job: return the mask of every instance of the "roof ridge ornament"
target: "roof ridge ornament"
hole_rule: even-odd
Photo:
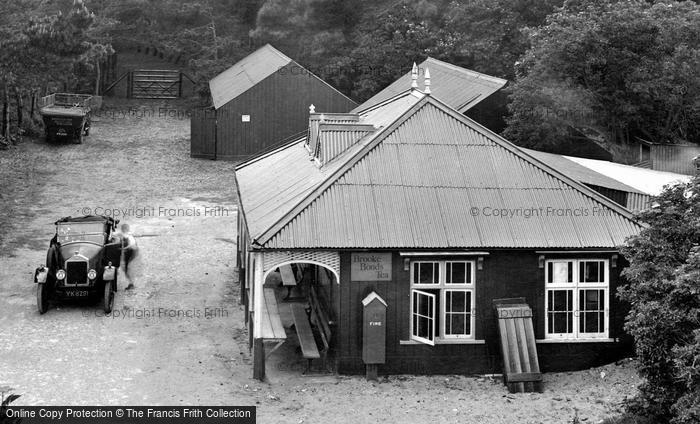
[[[411,84],[411,88],[418,88],[418,82],[417,84],[418,74],[418,67],[416,63],[414,61],[411,73],[411,77],[412,81]]]
[[[431,80],[429,68],[426,67],[425,73],[424,86],[425,84],[424,94],[431,94]]]

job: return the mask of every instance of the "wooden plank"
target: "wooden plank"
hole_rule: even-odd
[[[506,321],[500,318],[498,321],[501,345],[501,350],[503,358],[504,376],[510,371],[510,355],[508,347],[507,338]]]
[[[297,282],[292,269],[290,265],[284,265],[279,267],[281,276],[282,282],[284,286],[296,286]]]
[[[528,353],[530,360],[531,372],[539,373],[540,371],[534,333],[533,324],[531,320],[527,320],[525,323],[525,330],[526,338],[528,342]]]
[[[517,335],[514,320],[510,319],[505,319],[506,324],[508,345],[510,360],[510,372],[506,373],[521,373],[522,369],[518,350]],[[516,383],[515,390],[519,392],[524,391],[524,386],[520,383]],[[510,386],[511,382],[507,381]]]
[[[274,289],[270,288],[264,288],[264,302],[267,309],[273,336],[272,339],[278,340],[282,340],[286,339],[286,335],[279,311]]]
[[[515,318],[513,321],[515,325],[518,345],[518,351],[520,356],[522,373],[527,373],[531,371],[530,360],[528,353],[528,344],[525,336],[524,323],[525,318]],[[534,391],[534,388],[530,382],[525,382],[524,384],[523,391],[528,392]]]
[[[291,303],[291,310],[303,357],[309,359],[313,359],[320,358],[320,354],[316,345],[315,339],[303,304],[299,303]]]

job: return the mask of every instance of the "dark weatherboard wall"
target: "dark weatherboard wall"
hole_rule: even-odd
[[[302,136],[308,127],[309,107],[312,103],[317,110],[329,113],[347,112],[357,106],[354,102],[302,67],[294,62],[291,62],[216,110],[210,109],[195,112],[192,117],[191,152],[192,157],[229,160],[242,160],[275,146],[296,136]]]
[[[379,366],[380,373],[451,374],[502,373],[500,346],[496,317],[492,307],[492,300],[499,298],[525,297],[533,312],[533,322],[536,340],[545,339],[544,303],[545,299],[545,271],[538,264],[540,253],[530,250],[517,251],[495,250],[484,256],[483,270],[476,270],[475,339],[485,341],[478,344],[438,344],[434,346],[410,341],[410,272],[404,269],[404,256],[392,251],[392,280],[367,282],[351,281],[351,252],[341,253],[341,279],[338,298],[334,305],[338,315],[335,356],[339,373],[360,374],[366,372],[362,358],[362,299],[374,290],[387,302],[387,323],[386,364]],[[537,343],[540,366],[543,371],[552,371],[582,369],[610,362],[630,354],[632,340],[623,331],[624,317],[628,309],[617,300],[615,294],[620,281],[619,272],[625,264],[621,257],[616,268],[610,268],[609,309],[609,338],[613,341],[597,342],[575,342]],[[546,259],[611,259],[612,253],[569,253],[564,255],[553,253],[545,255]],[[409,259],[454,260],[465,260],[466,257],[426,256]],[[473,257],[466,260],[477,260]]]

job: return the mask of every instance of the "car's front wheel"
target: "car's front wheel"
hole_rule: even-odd
[[[111,313],[113,307],[114,297],[114,292],[112,289],[112,282],[105,282],[104,287],[104,310],[105,314]]]
[[[39,314],[44,314],[48,309],[49,305],[48,301],[49,295],[47,285],[45,283],[37,284],[37,305]]]

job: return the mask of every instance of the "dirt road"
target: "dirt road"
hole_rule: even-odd
[[[10,152],[0,152],[0,380],[0,386],[10,385],[26,405],[206,405],[258,405],[259,423],[403,422],[558,423],[570,422],[575,415],[593,423],[613,413],[625,397],[633,394],[638,380],[630,363],[577,373],[546,375],[544,394],[509,395],[499,381],[461,376],[394,376],[372,384],[359,377],[301,377],[303,365],[291,339],[268,360],[268,383],[254,381],[234,270],[236,217],[232,163],[189,159],[189,121],[179,105],[122,103],[100,113],[83,145],[47,144],[42,140],[27,140]],[[43,261],[56,218],[86,213],[110,213],[132,225],[143,253],[135,292],[118,291],[113,316],[102,316],[100,305],[57,305],[44,315],[37,314],[32,272]]]

